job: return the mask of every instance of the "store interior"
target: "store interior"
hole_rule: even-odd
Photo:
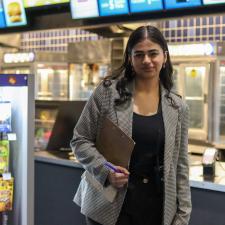
[[[130,12],[119,11],[112,13],[103,10],[101,5],[96,6],[93,2],[87,6],[93,9],[98,9],[99,14],[87,14],[81,15],[76,1],[70,1],[64,0],[59,3],[45,4],[23,1],[24,7],[21,16],[20,22],[13,22],[6,16],[3,24],[0,19],[0,76],[8,75],[29,74],[33,77],[33,92],[34,115],[28,118],[33,125],[28,132],[34,133],[34,142],[28,148],[32,148],[35,172],[35,180],[33,185],[35,213],[27,215],[27,211],[22,213],[27,220],[35,222],[17,222],[18,225],[54,225],[63,224],[72,225],[75,221],[79,224],[84,224],[84,219],[72,202],[73,195],[77,187],[83,170],[71,151],[69,143],[73,134],[73,129],[79,117],[86,102],[98,84],[111,72],[119,67],[123,60],[123,54],[130,33],[138,27],[147,24],[155,26],[161,30],[167,41],[174,71],[174,91],[180,95],[187,103],[190,109],[189,142],[188,150],[190,159],[190,181],[194,198],[193,205],[194,212],[191,219],[191,225],[202,224],[197,213],[202,212],[205,225],[223,225],[221,210],[222,205],[225,200],[225,57],[225,1],[171,1],[158,1],[153,10],[134,7],[132,1],[123,1],[123,8]],[[18,212],[3,214],[3,219],[9,217],[7,225],[11,225]],[[4,98],[4,89],[0,86],[0,102],[8,100]],[[204,211],[204,205],[211,200],[211,205]],[[203,164],[205,159],[211,159],[210,163]],[[61,200],[61,206],[57,205],[56,198]],[[51,206],[56,214],[48,211]],[[6,11],[6,2],[1,7]],[[16,149],[16,142],[10,147]],[[64,193],[62,188],[67,188],[68,192]],[[184,4],[179,9],[176,4]],[[62,210],[67,211],[62,217]],[[88,7],[84,4],[79,7]],[[17,169],[13,168],[16,175]],[[49,203],[45,206],[46,199]],[[16,108],[13,108],[13,115]]]

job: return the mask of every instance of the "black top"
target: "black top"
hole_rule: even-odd
[[[143,225],[147,224],[158,225],[162,224],[163,202],[163,182],[161,178],[163,178],[163,166],[165,134],[161,106],[160,106],[156,114],[149,116],[145,116],[133,113],[133,128],[132,135],[136,144],[132,154],[129,169],[130,173],[127,192],[123,207],[123,212],[128,214],[131,218],[132,224],[139,225]],[[147,178],[149,182],[144,183],[142,178]]]
[[[131,173],[136,173],[141,175],[152,176],[155,167],[158,159],[161,165],[163,164],[164,142],[164,127],[161,109],[158,113],[151,116],[145,116],[134,113],[133,116],[133,132],[132,137],[136,144],[133,151],[130,163],[129,169]]]

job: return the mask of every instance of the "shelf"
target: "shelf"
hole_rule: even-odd
[[[50,123],[52,124],[56,121],[54,120],[47,120],[35,119],[35,124],[36,122],[45,123]]]

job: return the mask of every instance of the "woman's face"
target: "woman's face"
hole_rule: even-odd
[[[167,56],[166,54],[160,46],[159,44],[155,43],[148,39],[145,39],[135,45],[131,53],[130,59],[137,78],[147,79],[151,78],[159,78],[160,71],[164,63],[166,62]]]

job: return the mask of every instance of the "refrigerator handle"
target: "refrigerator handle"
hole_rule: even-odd
[[[204,94],[204,104],[207,104],[208,102],[208,95],[206,94]]]

